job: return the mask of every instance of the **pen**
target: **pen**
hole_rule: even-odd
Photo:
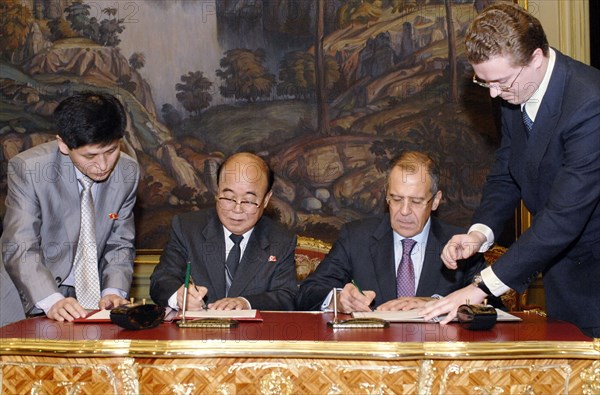
[[[187,299],[191,274],[191,264],[188,260],[187,264],[184,285],[183,305],[182,308],[182,322],[186,323],[185,322],[185,318],[187,303]]]
[[[193,279],[193,278],[190,273],[190,283],[194,288],[198,293],[199,291],[199,290]],[[203,310],[209,310],[205,302],[204,305]]]
[[[351,282],[357,289],[362,295],[365,295],[362,290],[353,278],[351,281]]]
[[[353,278],[351,281],[351,282],[363,296],[366,296],[362,290]],[[371,305],[369,307],[372,312],[373,310],[372,304],[373,305],[374,304],[374,300],[372,300]]]
[[[197,292],[198,290],[198,288],[194,281],[192,276],[191,275],[190,273],[190,284],[194,287]]]

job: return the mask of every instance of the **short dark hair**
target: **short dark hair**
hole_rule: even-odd
[[[466,34],[465,42],[468,61],[473,64],[479,64],[487,61],[496,56],[509,56],[514,66],[524,66],[528,64],[534,51],[539,47],[547,58],[549,52],[549,46],[548,41],[540,21],[518,5],[506,2],[491,5],[474,19]]]
[[[106,145],[123,137],[127,123],[124,107],[113,95],[91,92],[83,92],[71,96],[63,100],[54,111],[54,118],[59,136],[70,150],[91,144]]]

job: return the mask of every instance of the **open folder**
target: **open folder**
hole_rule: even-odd
[[[352,313],[354,318],[376,318],[385,320],[391,322],[431,322],[429,321],[425,321],[419,314],[419,309],[413,309],[415,310],[399,311],[383,311],[361,312],[356,312]],[[499,309],[496,309],[497,315],[497,321],[500,322],[521,321],[522,319]],[[436,322],[440,321],[445,317],[441,316],[436,320]],[[453,321],[457,321],[456,317]]]
[[[252,309],[254,310],[210,310],[190,311],[186,311],[185,316],[186,320],[190,320],[206,318],[217,319],[234,319],[240,321],[264,321],[258,310]],[[175,320],[181,320],[181,310],[175,318]]]

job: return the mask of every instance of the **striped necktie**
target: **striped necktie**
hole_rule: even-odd
[[[225,268],[226,284],[226,296],[227,298],[230,287],[241,257],[241,251],[240,244],[243,239],[242,235],[231,234],[230,238],[234,243],[234,245],[230,251],[226,260]]]

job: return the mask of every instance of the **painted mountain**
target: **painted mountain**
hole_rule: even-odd
[[[227,155],[245,149],[263,156],[276,172],[276,182],[267,213],[299,234],[333,242],[342,223],[384,211],[385,178],[390,159],[405,148],[428,151],[443,167],[442,189],[445,197],[437,215],[450,222],[467,226],[498,143],[493,104],[484,90],[471,83],[472,70],[464,58],[463,34],[476,13],[490,1],[412,0],[138,0],[134,1],[0,0],[0,156],[0,216],[5,210],[7,160],[19,152],[55,137],[51,115],[58,102],[74,92],[92,90],[113,93],[125,104],[130,119],[123,149],[139,160],[142,170],[136,214],[138,248],[162,248],[167,241],[172,215],[214,205],[216,169]]]

